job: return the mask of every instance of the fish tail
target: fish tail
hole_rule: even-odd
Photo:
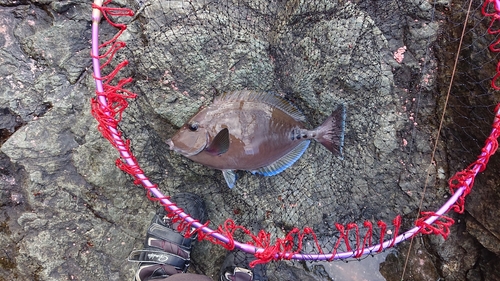
[[[342,157],[343,153],[344,137],[345,121],[346,111],[344,105],[339,105],[332,113],[316,130],[316,135],[315,139],[319,142],[335,155]]]

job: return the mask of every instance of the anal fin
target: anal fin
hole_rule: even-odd
[[[279,159],[267,166],[251,171],[253,174],[257,173],[266,176],[273,176],[283,171],[288,168],[296,162],[303,155],[310,143],[310,140],[304,140],[289,152]]]

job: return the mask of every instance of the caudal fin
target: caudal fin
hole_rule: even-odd
[[[315,139],[323,145],[334,154],[342,157],[343,153],[344,137],[345,121],[346,111],[344,105],[340,105],[332,113],[323,123],[323,124],[316,129],[317,134]]]

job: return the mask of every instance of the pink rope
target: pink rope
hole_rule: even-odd
[[[128,105],[127,99],[135,98],[137,95],[123,88],[133,81],[129,78],[121,79],[116,85],[110,84],[121,69],[127,65],[127,61],[122,62],[108,75],[101,77],[101,69],[112,62],[114,55],[126,44],[117,40],[127,26],[123,24],[115,24],[108,16],[134,16],[130,9],[108,7],[111,1],[94,0],[92,19],[92,49],[91,53],[94,69],[94,76],[96,84],[96,97],[92,101],[92,114],[99,123],[98,129],[119,152],[121,157],[116,163],[118,167],[132,176],[135,184],[141,184],[147,191],[148,198],[153,201],[157,201],[165,207],[171,217],[177,221],[184,221],[178,226],[186,229],[195,228],[199,239],[206,239],[230,249],[238,248],[248,253],[254,253],[258,259],[254,264],[280,259],[315,260],[332,260],[359,257],[391,247],[419,233],[442,235],[445,239],[454,220],[443,215],[450,210],[463,213],[465,198],[471,191],[475,176],[486,168],[489,159],[498,148],[497,140],[500,134],[500,104],[496,109],[496,115],[493,125],[493,129],[476,161],[450,179],[450,188],[452,195],[442,207],[435,212],[422,212],[422,217],[415,222],[415,227],[398,236],[401,220],[399,216],[393,220],[393,237],[384,241],[387,225],[381,221],[377,223],[380,233],[380,240],[378,245],[371,245],[373,230],[371,222],[364,222],[363,227],[367,229],[362,244],[360,238],[360,228],[354,223],[345,225],[335,224],[340,233],[332,254],[323,253],[313,230],[307,227],[302,230],[294,229],[287,234],[285,238],[277,238],[275,244],[271,242],[270,234],[262,230],[255,236],[247,228],[235,224],[232,220],[228,220],[221,226],[214,230],[194,219],[173,203],[147,178],[130,149],[130,141],[124,139],[118,127],[123,112]],[[499,14],[500,0],[485,0],[482,13],[493,18],[488,33],[497,34],[500,29],[494,29]],[[120,30],[112,39],[100,45],[98,43],[98,28],[101,17]],[[319,254],[301,254],[302,243],[305,236],[313,238]],[[250,244],[235,241],[233,237],[236,231],[242,231],[253,240]],[[349,230],[355,230],[356,244],[353,249],[349,241]],[[490,46],[491,51],[499,51],[500,40]],[[495,82],[500,73],[500,63],[491,86],[497,89]],[[495,13],[486,13],[491,3],[495,5]],[[346,246],[347,252],[337,253],[337,249],[342,245]],[[101,48],[108,48],[103,55],[98,54]],[[299,237],[297,246],[294,244],[295,236]],[[106,60],[101,66],[100,59]],[[193,235],[189,230],[186,235]]]

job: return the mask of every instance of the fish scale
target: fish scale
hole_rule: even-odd
[[[271,93],[264,93],[245,90],[227,93],[215,99],[212,104],[202,109],[191,118],[171,139],[167,140],[170,149],[208,167],[221,170],[228,185],[231,189],[235,184],[236,178],[235,170],[244,170],[268,176],[276,175],[289,167],[299,159],[307,149],[311,139],[318,141],[333,153],[341,157],[342,153],[345,119],[345,106],[339,106],[325,121],[322,125],[313,130],[308,130],[304,125],[305,117],[298,109],[285,99]]]

